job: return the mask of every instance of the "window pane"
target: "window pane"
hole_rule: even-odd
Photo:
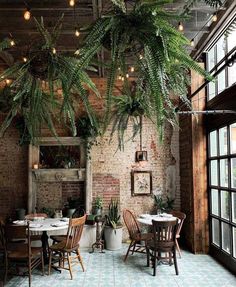
[[[215,82],[210,82],[208,85],[208,100],[210,100],[216,96],[216,91]]]
[[[224,35],[218,40],[217,45],[217,63],[225,56],[226,52],[226,38]]]
[[[210,179],[211,185],[215,185],[216,187],[218,184],[218,164],[217,160],[212,160],[211,163],[210,168],[211,166],[211,170]]]
[[[234,66],[228,67],[228,86],[230,86],[236,82],[236,64],[232,65]]]
[[[230,226],[227,224],[222,222],[222,249],[226,251],[228,253],[230,253]]]
[[[225,127],[220,129],[219,130],[219,151],[220,155],[226,155],[227,153],[227,127]]]
[[[214,131],[210,133],[210,156],[216,156],[217,154],[217,131]]]
[[[220,160],[220,186],[224,187],[228,187],[228,159],[224,159]]]
[[[218,190],[214,189],[211,189],[211,210],[212,208],[211,212],[212,214],[219,215],[219,194]]]
[[[231,149],[231,153],[236,153],[236,123],[235,123],[231,125],[230,128],[230,141]]]
[[[219,220],[218,220],[214,218],[212,218],[212,242],[218,246],[220,246],[220,242],[219,237],[220,239],[219,230]]]
[[[216,63],[215,62],[215,49],[214,47],[210,50],[209,51],[207,56],[208,66],[208,71],[209,71],[214,67]]]
[[[231,186],[232,188],[236,188],[236,158],[232,158],[231,161]]]
[[[231,31],[227,38],[228,46],[228,52],[232,50],[236,45],[236,30],[232,31]]]
[[[232,193],[231,195],[232,201],[232,222],[236,223],[236,193]]]
[[[221,191],[221,217],[225,219],[229,219],[230,210],[229,199],[229,192],[227,191]]]
[[[225,70],[223,70],[217,77],[218,90],[218,94],[223,91],[226,87],[226,81],[225,74]]]
[[[236,228],[233,227],[233,255],[236,259]]]

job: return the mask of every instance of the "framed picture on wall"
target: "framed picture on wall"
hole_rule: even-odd
[[[131,174],[131,190],[132,196],[145,195],[151,195],[152,193],[152,172],[150,171],[132,171]]]

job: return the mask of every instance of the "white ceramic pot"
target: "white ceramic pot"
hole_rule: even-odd
[[[106,249],[111,250],[117,250],[122,248],[122,227],[119,227],[115,229],[108,226],[105,226],[104,232],[105,242]]]

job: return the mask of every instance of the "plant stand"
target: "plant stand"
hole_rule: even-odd
[[[95,249],[100,249],[100,253],[106,253],[103,251],[104,247],[104,242],[101,238],[104,225],[105,220],[103,219],[101,215],[99,215],[95,217],[96,227],[96,242],[92,244],[92,251],[89,253],[94,253]]]

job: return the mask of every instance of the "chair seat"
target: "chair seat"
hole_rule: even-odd
[[[173,242],[161,242],[159,245],[157,241],[156,245],[155,246],[154,241],[150,240],[152,241],[148,241],[147,246],[149,249],[153,250],[157,249],[156,250],[158,249],[158,251],[165,252],[167,249],[167,251],[175,246],[175,243]]]
[[[64,240],[66,240],[67,235],[53,235],[55,236],[50,236],[51,239],[55,242],[60,242]]]
[[[133,238],[133,240],[140,241],[144,241],[151,240],[153,237],[153,233],[138,233],[140,234],[136,234]]]

